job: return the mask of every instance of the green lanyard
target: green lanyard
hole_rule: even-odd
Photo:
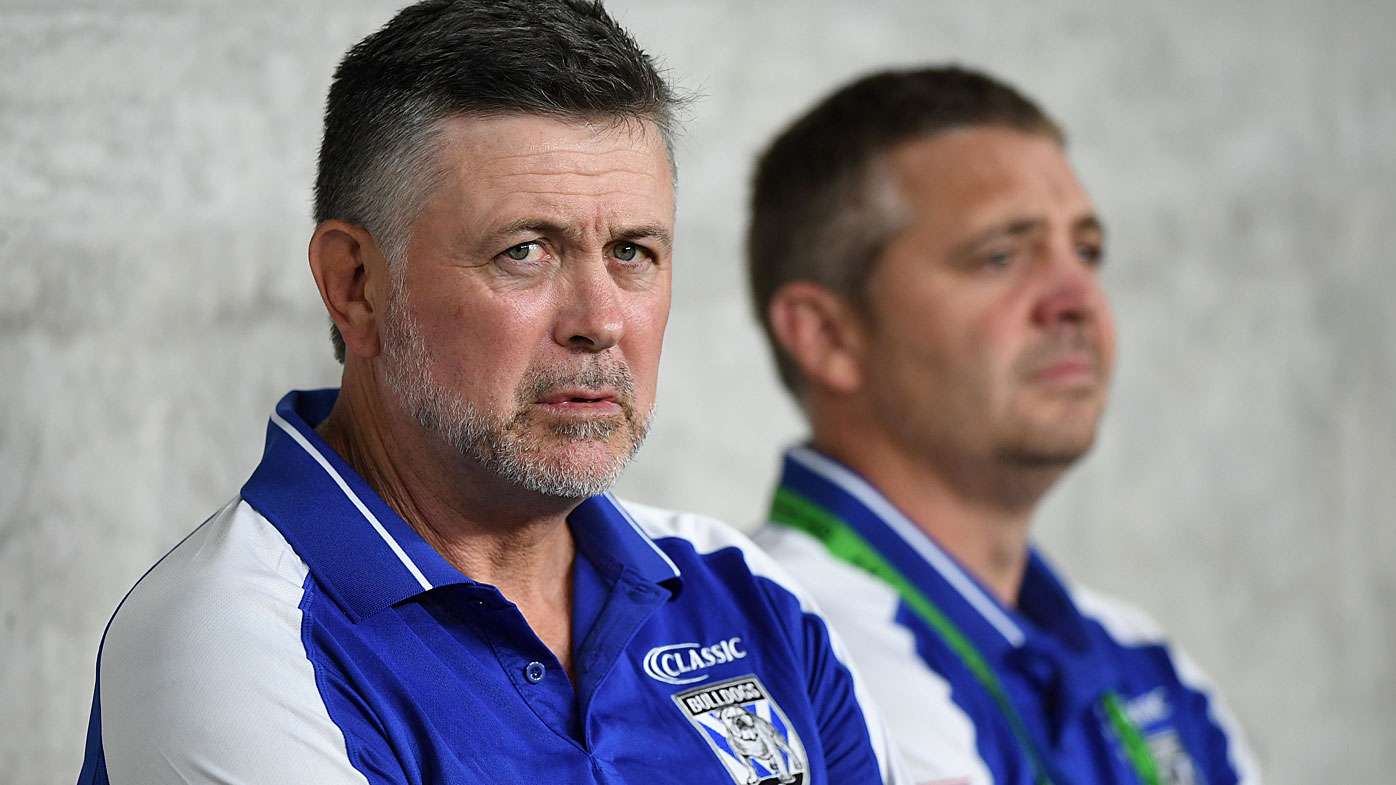
[[[806,532],[821,542],[836,557],[868,572],[894,588],[913,611],[930,626],[960,659],[990,696],[1007,722],[1019,747],[1028,758],[1036,785],[1054,785],[1042,755],[991,666],[960,628],[860,535],[838,517],[821,506],[787,487],[779,487],[775,493],[770,514],[771,521]],[[1117,693],[1109,690],[1102,699],[1102,706],[1115,733],[1120,739],[1130,765],[1143,785],[1161,785],[1156,764],[1140,730],[1128,719]]]

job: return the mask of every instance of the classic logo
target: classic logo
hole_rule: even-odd
[[[806,781],[808,768],[806,754],[796,730],[754,674],[676,693],[672,698],[696,730],[704,739],[738,785],[801,785]]]
[[[1166,722],[1172,716],[1172,709],[1164,689],[1159,687],[1132,699],[1127,702],[1126,711],[1130,719],[1137,727],[1143,728]]]
[[[1177,731],[1169,724],[1174,712],[1164,688],[1158,687],[1127,702],[1126,711],[1131,721],[1142,731],[1156,765],[1163,785],[1204,785],[1204,781],[1187,751],[1182,744]]]
[[[733,637],[715,644],[702,646],[694,642],[674,644],[653,648],[644,657],[643,668],[650,677],[663,682],[676,685],[695,683],[708,678],[707,669],[717,665],[735,661],[747,657],[740,637]]]

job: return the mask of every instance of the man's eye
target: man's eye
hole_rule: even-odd
[[[613,254],[619,261],[630,262],[639,260],[647,254],[644,249],[634,243],[622,242],[617,244],[613,248]]]
[[[510,259],[517,261],[528,261],[537,258],[541,250],[539,244],[535,242],[527,242],[511,247],[504,252],[504,255]]]
[[[1099,246],[1091,244],[1078,244],[1076,250],[1078,259],[1089,266],[1099,266],[1104,260],[1104,250]]]
[[[1009,266],[1015,256],[1013,250],[1004,249],[989,252],[984,255],[983,260],[986,267],[1000,268]]]

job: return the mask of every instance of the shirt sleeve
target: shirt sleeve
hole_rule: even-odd
[[[806,612],[803,621],[803,635],[809,663],[809,690],[814,703],[831,782],[836,783],[867,781],[867,772],[876,771],[884,785],[910,785],[910,780],[885,728],[881,715],[839,642],[837,635],[817,612]]]
[[[174,550],[138,583],[112,618],[99,653],[97,681],[81,783],[124,785],[215,783],[230,785],[357,785],[404,782],[402,774],[382,737],[349,739],[328,712],[303,641],[306,567],[273,532],[249,531],[258,521],[226,509]]]

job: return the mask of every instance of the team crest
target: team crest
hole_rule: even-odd
[[[761,683],[753,674],[674,694],[673,700],[716,755],[738,785],[803,785],[807,780],[807,760],[805,751],[796,731]]]

